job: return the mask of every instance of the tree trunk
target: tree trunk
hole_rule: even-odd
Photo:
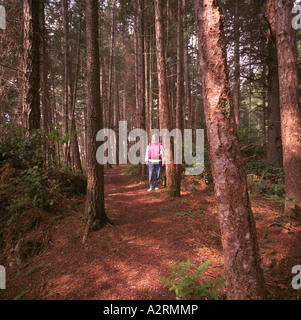
[[[152,42],[150,42],[150,47],[149,51],[150,59],[149,65],[150,63],[149,72],[149,126],[151,131],[153,124],[153,115],[154,117],[153,110],[153,89],[154,91],[153,84],[153,70],[154,60],[152,52]]]
[[[293,3],[292,1],[275,0],[276,22],[276,32],[278,59],[278,70],[279,76],[280,98],[281,126],[283,153],[283,161],[285,180],[285,190],[286,194],[285,209],[285,214],[301,217],[301,209],[300,211],[301,198],[301,115],[299,91],[297,57],[296,32],[291,26],[292,15],[291,15]]]
[[[235,118],[237,128],[239,128],[240,122],[240,49],[239,51],[240,43],[240,19],[239,4],[239,0],[235,0],[235,5],[234,26],[234,82],[233,99]]]
[[[87,223],[84,237],[83,238],[83,243],[85,243],[88,234],[91,228],[97,228],[108,221],[105,211],[104,202],[104,166],[97,163],[96,156],[96,151],[100,144],[96,142],[97,132],[102,129],[102,109],[100,96],[99,57],[98,28],[98,0],[86,0],[86,28],[87,62],[87,126],[86,149],[86,162],[87,184],[87,190],[85,211],[85,215],[87,219]]]
[[[187,112],[187,114],[185,110],[185,127],[189,129],[192,129],[192,117],[193,111],[192,113],[191,92],[191,87],[189,69],[189,63],[188,44],[189,40],[187,36],[185,37],[184,38],[184,43],[183,48],[184,51],[183,56],[184,54],[183,61],[184,82],[184,86],[185,90],[184,91],[186,108]],[[186,4],[186,0],[183,0],[183,9],[185,9]],[[187,122],[186,119],[186,113],[187,115]],[[185,21],[185,18],[183,18],[183,21]]]
[[[52,114],[53,120],[53,124],[55,129],[57,129],[58,125],[58,118],[57,114],[58,114],[56,99],[55,86],[55,80],[54,71],[52,65],[50,65],[50,78],[52,90],[52,99],[53,107],[52,105],[53,116]],[[54,146],[51,147],[54,149],[55,157],[54,155],[53,159],[56,165],[56,167],[60,167],[61,165],[60,149],[60,145],[58,141],[56,141]]]
[[[113,96],[112,92],[113,76],[113,68],[115,61],[115,9],[115,0],[113,0],[111,6],[111,26],[110,47],[109,65],[108,80],[108,88],[107,109],[107,128],[112,128],[112,102]]]
[[[63,77],[63,89],[62,112],[62,135],[65,139],[63,145],[63,162],[65,167],[69,166],[68,165],[68,142],[66,139],[69,129],[68,122],[69,100],[70,96],[68,90],[70,82],[69,63],[70,59],[69,50],[68,40],[69,34],[68,8],[68,0],[61,0],[61,4],[63,20],[63,50],[64,54],[63,65],[64,70]]]
[[[267,60],[268,70],[268,120],[268,139],[267,160],[271,165],[278,166],[282,166],[283,161],[282,152],[281,134],[280,113],[279,81],[278,74],[278,66],[277,51],[276,36],[275,13],[274,7],[275,3],[275,0],[268,0],[266,6],[267,16],[269,24],[268,37],[267,46],[268,44],[268,56]]]
[[[145,36],[144,39],[144,52],[145,50],[144,59],[145,79],[145,121],[146,131],[149,138],[151,133],[151,128],[149,124],[150,122],[150,114],[149,110],[150,110],[149,91],[149,76],[148,61],[147,46],[147,42]],[[150,41],[149,42],[149,46],[151,46]]]
[[[180,130],[183,135],[184,130],[183,107],[182,108],[183,98],[183,86],[184,88],[183,79],[183,59],[184,61],[183,54],[184,56],[183,49],[183,33],[182,4],[182,0],[178,0],[177,26],[177,75],[176,108],[176,128]],[[176,192],[177,196],[180,196],[181,180],[182,168],[182,164],[176,164]],[[181,140],[181,147],[182,145],[182,137],[176,137]],[[175,154],[179,155],[180,151]]]
[[[72,106],[70,114],[70,121],[69,121],[71,128],[71,153],[73,166],[76,171],[82,171],[82,169],[79,149],[77,132],[76,131],[75,115],[75,111],[77,96],[77,90],[78,80],[80,68],[80,38],[82,27],[82,19],[80,19],[78,34],[77,45],[77,52],[76,57],[77,55],[76,67],[75,78],[73,87]],[[80,9],[82,9],[82,2],[80,5]]]
[[[51,160],[51,158],[54,154],[50,144],[46,136],[50,132],[51,122],[51,118],[50,95],[50,89],[48,77],[49,73],[49,58],[47,52],[47,41],[48,37],[47,30],[45,24],[45,4],[43,0],[40,0],[39,4],[40,8],[40,22],[41,34],[40,49],[41,63],[40,67],[41,81],[41,89],[42,123],[42,128],[45,132],[43,139],[43,146],[46,165],[48,166]]]
[[[146,125],[145,121],[146,117],[145,106],[145,77],[144,54],[144,16],[143,12],[144,8],[144,0],[137,0],[137,89],[138,93],[137,98],[138,96],[137,115],[137,128],[145,130],[146,129]],[[141,178],[143,179],[145,172],[145,164],[142,164],[141,169]],[[146,144],[148,141],[140,141]]]
[[[262,75],[262,121],[261,125],[262,131],[261,129],[262,135],[263,145],[265,145],[266,141],[266,65],[264,65]]]
[[[169,102],[168,97],[167,81],[166,64],[166,56],[164,40],[162,9],[162,0],[155,0],[155,17],[156,39],[157,65],[159,93],[160,128],[162,133],[164,146],[171,145],[168,149],[165,146],[165,155],[167,160],[166,167],[166,186],[168,190],[170,198],[176,197],[175,170],[173,150],[173,144],[167,141],[168,137],[164,129],[170,132],[171,130],[171,119]]]
[[[46,48],[47,44],[47,31],[45,25],[45,16],[44,1],[40,0],[41,16],[41,36],[42,34],[41,41],[41,54],[42,58],[41,77],[41,83],[42,103],[42,107],[43,123],[42,127],[46,134],[50,132],[51,120],[50,97],[49,96],[49,83],[48,78],[49,70],[48,65],[49,61]]]
[[[217,0],[195,0],[195,5],[198,31],[201,79],[203,86],[203,96],[211,165],[214,182],[223,246],[228,299],[264,299],[265,293],[264,280],[259,251],[255,224],[248,195],[245,170],[236,130],[235,118],[232,103],[230,99],[230,88],[227,68],[225,43],[223,33],[223,19]]]
[[[22,110],[23,118],[23,128],[30,131],[35,130],[40,128],[40,98],[39,94],[40,86],[40,6],[35,5],[35,1],[29,0],[24,0],[23,3],[23,60],[24,78],[23,101],[23,106]]]

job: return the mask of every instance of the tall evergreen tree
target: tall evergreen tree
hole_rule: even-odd
[[[108,221],[104,205],[104,170],[103,165],[98,164],[96,157],[96,153],[98,146],[95,140],[96,140],[97,132],[103,128],[103,123],[100,94],[99,57],[99,51],[98,34],[99,30],[98,25],[98,0],[87,0],[86,5],[86,31],[87,53],[87,118],[86,161],[87,185],[87,190],[85,212],[87,223],[85,233],[83,239],[84,244],[91,228],[99,228],[100,226]]]
[[[158,75],[159,99],[160,121],[160,128],[163,134],[163,144],[165,147],[165,154],[167,160],[166,167],[166,186],[168,189],[169,195],[172,197],[176,196],[176,192],[175,169],[173,149],[173,144],[168,141],[169,137],[166,133],[171,131],[171,118],[170,105],[168,97],[167,78],[166,59],[166,55],[164,39],[163,21],[162,4],[162,0],[155,0],[155,16],[156,38],[157,67]],[[166,147],[169,145],[169,148]]]
[[[203,89],[204,105],[210,156],[221,231],[224,255],[227,286],[227,298],[232,299],[263,299],[265,295],[264,279],[261,264],[254,218],[252,212],[247,190],[246,175],[236,130],[235,118],[230,93],[224,37],[222,29],[223,18],[217,0],[195,0],[196,16],[198,32],[201,75]]]
[[[23,65],[24,77],[23,100],[23,127],[29,131],[41,128],[40,127],[40,97],[39,93],[40,87],[40,17],[40,6],[35,5],[35,1],[31,0],[25,0],[23,3],[23,20],[24,24],[23,29]]]
[[[291,27],[293,1],[289,1],[275,0],[276,20],[276,36],[277,42],[278,64],[280,95],[281,129],[283,152],[283,163],[285,179],[285,192],[286,194],[285,209],[286,214],[301,218],[301,135],[301,114],[298,77],[297,56],[296,31]]]

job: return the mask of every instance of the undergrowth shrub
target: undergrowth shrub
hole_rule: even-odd
[[[120,171],[124,174],[130,176],[139,176],[140,172],[140,168],[139,164],[136,165],[132,164],[128,164]]]
[[[175,292],[176,298],[178,300],[195,300],[203,298],[209,298],[217,300],[220,299],[221,293],[225,284],[224,278],[223,276],[212,279],[208,279],[201,282],[202,277],[204,272],[208,269],[210,262],[211,261],[207,261],[197,267],[192,268],[190,260],[185,261],[179,261],[174,264],[171,268],[172,272],[170,276],[160,278],[160,280],[164,285],[164,287],[169,287],[169,290]]]
[[[266,198],[284,203],[285,197],[284,175],[283,168],[276,167],[272,166],[267,163],[263,161],[251,161],[246,164],[247,179],[249,192],[252,194],[260,194],[265,196]]]
[[[0,130],[0,188],[2,191],[0,195],[0,210],[10,215],[2,215],[1,225],[9,226],[30,209],[41,209],[55,214],[60,213],[65,192],[80,194],[86,193],[86,178],[81,172],[73,172],[68,169],[60,169],[55,167],[49,162],[46,166],[44,141],[52,142],[61,139],[59,135],[53,132],[47,136],[43,130],[37,130],[27,136],[21,128],[6,124]]]
[[[9,124],[5,124],[1,129],[0,133],[1,137],[0,140],[0,164],[10,163],[13,167],[22,169],[31,167],[35,165],[40,166],[44,163],[41,140],[44,132],[43,130],[37,130],[33,132],[30,136],[26,136],[23,129]]]

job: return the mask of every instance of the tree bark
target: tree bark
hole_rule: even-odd
[[[184,85],[183,80],[183,62],[184,58],[183,39],[183,33],[182,4],[182,0],[178,0],[177,24],[177,75],[176,108],[176,128],[180,130],[183,135],[184,129],[183,108],[182,103],[183,105],[183,89]],[[182,168],[182,164],[176,164],[176,195],[180,197],[181,180]],[[178,137],[179,140],[183,137]],[[182,147],[182,140],[181,145]]]
[[[99,58],[98,27],[98,0],[86,0],[86,34],[87,56],[87,122],[86,151],[87,194],[86,198],[85,215],[87,219],[87,223],[85,233],[83,239],[84,244],[91,228],[99,228],[100,226],[108,221],[105,211],[104,202],[104,166],[97,163],[96,156],[96,152],[99,145],[96,141],[97,132],[102,129],[102,109],[100,95]]]
[[[45,133],[49,133],[51,124],[51,110],[50,106],[49,87],[49,83],[48,78],[49,70],[48,65],[49,61],[47,51],[47,40],[48,36],[45,24],[45,16],[44,1],[40,0],[41,16],[41,24],[40,22],[41,30],[41,54],[42,58],[41,75],[41,84],[42,102],[42,106],[43,124],[42,126]],[[46,147],[48,151],[48,146],[46,146]]]
[[[247,191],[246,175],[237,135],[235,119],[232,102],[230,98],[230,89],[226,58],[226,51],[223,33],[223,19],[217,0],[195,0],[195,4],[198,32],[201,78],[203,86],[203,95],[211,164],[214,181],[215,191],[218,209],[224,256],[227,290],[227,299],[263,299],[265,295],[264,279],[262,270],[255,224]]]
[[[192,129],[192,121],[193,123],[192,115],[193,117],[191,98],[191,81],[189,71],[189,61],[188,44],[189,40],[187,36],[184,39],[183,49],[184,51],[183,56],[184,54],[183,61],[184,82],[184,91],[186,108],[187,112],[185,110],[185,127],[189,129]],[[183,9],[185,9],[186,5],[186,0],[183,0]],[[185,23],[185,19],[183,16],[183,28],[186,29],[185,26],[184,21]],[[187,122],[186,119],[186,114],[187,116]]]
[[[137,115],[137,128],[145,130],[146,128],[146,124],[145,122],[146,118],[145,105],[146,107],[145,100],[145,77],[144,54],[144,16],[143,12],[144,8],[144,0],[137,0],[137,89],[138,93],[137,98],[138,96]],[[143,179],[145,172],[145,164],[142,164],[141,169],[141,178]],[[146,142],[142,141],[142,143],[148,143]]]
[[[61,4],[63,20],[63,50],[64,54],[63,65],[64,70],[63,73],[63,89],[62,112],[62,135],[64,139],[63,148],[63,162],[65,167],[69,166],[68,165],[69,151],[69,146],[68,148],[69,143],[66,139],[70,128],[68,121],[69,120],[69,116],[70,92],[70,74],[69,70],[70,66],[70,58],[68,41],[69,35],[68,7],[68,0],[61,0]]]
[[[239,0],[235,0],[235,5],[234,26],[234,80],[233,101],[235,117],[237,128],[239,128],[240,122],[240,49],[239,51],[240,43],[240,19]]]
[[[113,0],[111,6],[111,26],[110,47],[109,65],[108,78],[108,88],[107,109],[107,117],[106,115],[107,121],[107,128],[112,128],[112,104],[113,96],[112,92],[113,92],[112,88],[113,82],[113,68],[115,61],[115,9],[116,3],[115,5],[115,0]]]
[[[24,78],[23,101],[23,106],[22,110],[23,118],[22,120],[24,129],[29,131],[35,130],[40,128],[40,97],[39,93],[40,87],[40,6],[35,5],[35,1],[29,0],[24,0],[23,3],[23,60]]]
[[[159,93],[159,103],[160,123],[160,127],[162,134],[163,146],[171,145],[169,149],[165,148],[165,154],[167,159],[166,168],[166,186],[168,190],[170,198],[176,197],[175,170],[173,150],[173,144],[168,142],[168,137],[164,130],[171,131],[171,118],[169,102],[168,97],[167,78],[166,67],[166,54],[164,40],[162,9],[162,0],[155,0],[155,18],[156,40],[157,64],[158,79]]]
[[[262,131],[261,129],[263,144],[267,143],[266,142],[266,112],[267,114],[266,101],[266,65],[264,65],[262,75],[262,116],[261,120],[262,120],[261,125]]]
[[[268,46],[268,56],[267,60],[268,70],[268,114],[267,112],[268,120],[268,138],[267,161],[272,165],[281,167],[283,163],[281,135],[280,110],[279,82],[278,73],[278,64],[277,51],[276,36],[275,13],[274,7],[275,3],[275,0],[267,0],[266,7],[267,17],[269,24],[267,44]]]
[[[285,209],[285,213],[289,215],[301,217],[301,209],[300,211],[301,198],[301,115],[299,91],[297,57],[296,31],[291,26],[293,1],[275,0],[276,22],[276,34],[277,44],[280,97],[281,127],[283,154],[283,163],[285,179],[285,190],[286,194]]]
[[[70,118],[69,122],[71,127],[71,153],[73,166],[76,171],[82,171],[82,169],[79,149],[77,131],[76,133],[75,112],[76,102],[77,98],[78,80],[80,69],[80,42],[82,26],[82,20],[80,17],[80,19],[77,42],[77,52],[76,57],[77,59],[76,63],[76,67],[75,78],[73,88],[72,103],[72,107],[70,113]],[[82,8],[82,2],[80,5],[80,12]]]

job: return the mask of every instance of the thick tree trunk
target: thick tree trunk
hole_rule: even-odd
[[[40,128],[40,98],[39,94],[40,86],[40,6],[35,5],[35,1],[29,0],[23,0],[23,21],[24,25],[23,30],[23,60],[24,78],[23,101],[23,106],[22,110],[23,118],[22,120],[23,124],[23,128],[30,131],[35,130]]]
[[[278,75],[278,66],[277,51],[276,36],[275,13],[274,7],[275,3],[275,0],[268,0],[266,6],[267,17],[269,22],[268,39],[267,43],[268,47],[268,56],[267,60],[268,70],[268,120],[268,139],[267,160],[271,165],[278,166],[282,166],[283,162],[282,151],[281,135],[280,112],[279,82]]]
[[[283,162],[285,178],[285,189],[286,195],[285,210],[285,214],[301,217],[301,209],[300,211],[301,198],[301,115],[299,91],[297,59],[296,31],[291,27],[292,11],[293,1],[275,0],[276,22],[276,32],[278,59],[278,70],[279,76],[280,98],[281,126],[283,153]]]
[[[223,19],[217,0],[195,0],[195,6],[197,14],[197,20],[201,76],[203,87],[204,104],[211,163],[216,195],[223,246],[228,299],[264,299],[265,293],[264,280],[259,251],[255,224],[247,191],[246,175],[236,130],[235,118],[230,97],[230,89],[226,59],[226,53],[223,32]]]
[[[87,186],[87,190],[85,211],[85,215],[87,219],[87,223],[83,243],[86,241],[86,238],[91,228],[98,228],[104,223],[108,221],[105,211],[104,204],[104,166],[97,163],[96,156],[96,152],[99,145],[96,141],[97,132],[102,129],[102,111],[100,95],[99,59],[98,26],[98,0],[86,0],[86,31],[87,53],[87,93],[88,91],[87,101],[88,105],[87,110],[87,115],[86,160]]]
[[[160,128],[163,134],[163,146],[171,145],[169,149],[165,148],[165,154],[167,159],[166,170],[166,186],[168,190],[169,194],[171,198],[176,196],[175,171],[174,159],[173,150],[173,144],[167,141],[168,137],[164,132],[164,129],[170,132],[171,130],[171,118],[169,102],[168,97],[167,80],[166,65],[166,59],[164,39],[162,10],[162,0],[155,0],[155,17],[156,39],[157,65],[159,93],[159,95]]]

